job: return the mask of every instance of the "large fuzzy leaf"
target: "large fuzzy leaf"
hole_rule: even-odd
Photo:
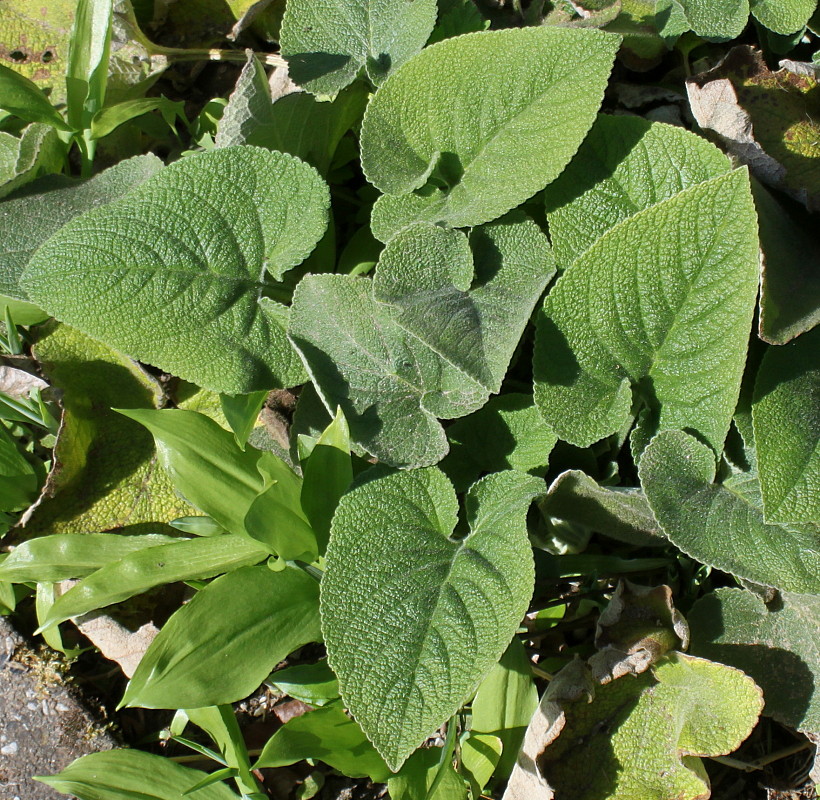
[[[390,74],[422,49],[433,29],[436,18],[436,0],[329,0],[323,3],[312,0],[289,0],[282,23],[281,36],[281,50],[288,62],[289,72],[296,83],[315,94],[334,95],[354,80],[363,67],[373,83],[380,84]]]
[[[765,515],[768,522],[820,522],[820,328],[816,328],[781,347],[769,348],[764,357],[756,380],[753,413],[757,458]]]
[[[687,616],[692,635],[691,650],[695,654],[737,667],[752,676],[763,690],[766,703],[764,713],[798,730],[813,732],[820,730],[820,646],[820,597],[783,593],[768,607],[758,595],[744,590],[723,588],[698,600]]]
[[[569,267],[548,296],[540,313],[534,360],[535,400],[546,420],[562,439],[583,447],[622,429],[636,410],[645,406],[651,416],[645,426],[649,431],[667,428],[695,429],[720,454],[737,401],[758,285],[759,260],[755,211],[745,170],[739,170],[685,190],[613,227]]]
[[[378,472],[342,498],[334,518],[321,596],[322,620],[330,664],[338,676],[343,699],[391,769],[397,770],[418,746],[462,705],[507,647],[527,607],[533,587],[532,557],[524,517],[531,500],[545,487],[540,479],[511,471],[493,474],[474,485],[466,498],[470,535],[458,540],[450,538],[457,521],[458,503],[451,484],[437,468],[406,472]]]
[[[545,27],[475,33],[449,39],[427,48],[386,81],[369,104],[362,127],[362,163],[367,178],[385,194],[409,196],[384,198],[376,204],[389,206],[374,212],[392,217],[391,227],[398,227],[396,216],[404,217],[405,224],[417,220],[443,222],[454,227],[477,225],[494,219],[527,199],[556,177],[571,158],[593,122],[620,38],[600,31]]]
[[[36,251],[21,281],[32,300],[60,319],[138,359],[212,389],[234,394],[302,382],[303,373],[285,337],[286,308],[265,297],[271,286],[269,275],[277,279],[308,256],[326,228],[329,191],[316,172],[297,158],[252,147],[222,149],[178,161],[118,201],[75,218]]]
[[[640,117],[600,115],[567,169],[545,191],[551,238],[558,264],[565,268],[614,225],[642,210],[672,197],[684,189],[728,172],[730,168],[729,160],[713,145],[703,138],[681,128],[660,123],[653,123]]]
[[[437,420],[463,416],[480,407],[499,387],[532,308],[555,270],[546,237],[535,224],[518,211],[495,223],[473,231],[469,240],[461,233],[422,224],[404,230],[384,249],[374,280],[339,275],[307,276],[296,290],[289,332],[325,404],[332,413],[340,405],[350,426],[351,440],[390,465],[406,467],[425,466],[438,462],[447,452],[446,436]]]
[[[759,483],[754,473],[738,473],[716,484],[714,455],[708,447],[683,431],[663,431],[655,437],[644,452],[640,464],[641,482],[652,510],[666,536],[683,551],[699,561],[753,582],[789,591],[810,594],[820,594],[820,526],[813,524],[767,524],[763,517]]]

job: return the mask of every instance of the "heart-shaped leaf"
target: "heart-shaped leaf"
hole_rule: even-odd
[[[758,478],[753,472],[732,475],[720,484],[716,484],[714,455],[708,446],[683,431],[663,431],[656,436],[642,454],[639,472],[646,497],[664,533],[678,548],[699,561],[753,582],[789,591],[810,594],[820,594],[820,527],[816,524],[768,524],[764,521]]]
[[[458,516],[458,501],[449,480],[437,468],[391,473],[377,467],[363,483],[342,498],[334,518],[321,591],[322,621],[330,664],[338,676],[343,700],[392,770],[398,770],[412,752],[463,704],[506,649],[527,607],[533,588],[533,567],[525,520],[530,501],[545,488],[541,479],[511,471],[492,474],[470,489],[466,503],[470,533],[462,539],[451,538]]]
[[[284,335],[288,309],[265,296],[273,287],[266,273],[277,279],[308,256],[326,229],[329,198],[327,187],[313,168],[290,156],[252,147],[232,147],[209,152],[176,162],[120,200],[72,219],[34,254],[21,281],[32,300],[58,318],[140,360],[217,391],[236,394],[302,382],[303,372]]]
[[[562,171],[593,123],[619,42],[618,36],[597,31],[552,27],[533,27],[467,34],[428,47],[385,82],[369,104],[362,126],[362,163],[367,179],[388,195],[404,195],[429,184],[405,209],[405,198],[385,197],[376,205],[401,203],[404,224],[421,220],[458,227],[478,225],[499,217],[544,187]],[[394,229],[398,227],[395,212],[385,211]]]
[[[464,234],[422,223],[400,232],[383,251],[374,280],[337,275],[307,276],[296,290],[289,333],[329,411],[342,407],[353,441],[388,464],[405,467],[424,466],[438,462],[447,452],[446,436],[437,420],[463,416],[480,407],[499,386],[534,305],[554,271],[549,244],[538,226],[519,211],[493,224],[472,231],[469,241]]]
[[[310,0],[289,0],[282,23],[281,34],[281,50],[288,63],[290,75],[297,84],[315,94],[334,95],[353,81],[364,66],[370,80],[379,85],[390,74],[422,49],[433,29],[437,14],[436,0],[346,0],[342,3],[323,4]]]
[[[745,168],[692,187],[621,222],[601,237],[568,268],[546,299],[540,315],[534,356],[535,400],[545,418],[562,439],[582,447],[621,430],[642,405],[650,414],[643,430],[675,428],[696,430],[720,454],[737,401],[758,286],[759,256],[755,211]]]

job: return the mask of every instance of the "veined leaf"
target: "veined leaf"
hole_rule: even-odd
[[[342,498],[333,521],[326,571],[322,583],[322,621],[329,661],[339,679],[343,700],[392,770],[398,770],[410,754],[465,701],[507,647],[527,607],[532,591],[533,574],[525,518],[530,501],[544,489],[542,480],[511,471],[491,475],[472,486],[466,506],[471,533],[460,541],[450,538],[457,521],[457,500],[451,484],[437,468],[406,472],[376,472]]]
[[[201,707],[236,702],[256,689],[280,660],[302,645],[321,640],[318,613],[319,584],[304,572],[290,567],[275,573],[266,566],[242,568],[214,580],[190,601],[171,616],[142,659],[124,694],[122,705],[155,708]]]
[[[680,549],[699,561],[753,582],[789,591],[810,594],[820,594],[820,526],[813,524],[768,524],[764,521],[758,480],[754,473],[740,473],[730,476],[721,484],[713,483],[715,476],[714,456],[709,447],[683,431],[661,431],[644,451],[640,466],[641,482],[650,505],[665,535]]]
[[[702,38],[716,40],[728,40],[736,38],[741,34],[747,23],[750,9],[748,0],[679,0],[684,10],[687,20],[696,34]]]
[[[817,8],[817,0],[751,0],[751,13],[760,23],[770,30],[781,35],[786,35],[801,31]]]
[[[357,723],[346,715],[340,702],[336,702],[290,720],[269,739],[255,764],[253,769],[272,768],[289,765],[307,758],[317,759],[353,778],[370,777],[373,782],[384,782],[391,774],[381,757],[368,740]]]
[[[29,299],[19,285],[19,279],[34,251],[47,239],[69,221],[90,208],[102,205],[117,199],[160,171],[164,165],[160,159],[151,154],[124,160],[86,181],[76,181],[62,175],[45,176],[26,186],[25,191],[0,204],[0,294],[21,300]]]
[[[751,676],[763,690],[766,703],[764,713],[791,727],[808,732],[816,732],[820,727],[820,701],[817,696],[820,682],[820,598],[784,593],[767,607],[758,595],[745,590],[722,588],[698,600],[687,615],[692,635],[691,650],[695,654],[737,667]]]
[[[56,775],[36,778],[62,793],[72,795],[82,800],[155,800],[160,797],[164,800],[190,800],[185,793],[207,777],[206,773],[180,765],[167,758],[132,749],[116,749],[90,754],[76,760]],[[236,800],[236,795],[222,782],[196,791],[196,800]]]
[[[0,564],[0,580],[16,582],[55,582],[77,578],[82,578],[109,563],[116,561],[133,552],[179,541],[173,537],[155,534],[132,536],[117,534],[93,533],[89,534],[57,534],[32,538],[15,547],[5,560]]]
[[[42,173],[58,172],[62,167],[65,156],[65,147],[58,137],[56,130],[49,125],[38,123],[33,123],[25,128],[19,138],[5,132],[0,132],[0,199],[35,179]]]
[[[562,267],[567,267],[602,235],[619,222],[688,188],[730,171],[730,163],[724,154],[704,138],[676,126],[650,122],[640,117],[600,115],[573,159],[564,171],[545,191],[550,234],[557,262]]]
[[[423,466],[438,462],[447,452],[446,437],[437,419],[461,417],[482,406],[491,392],[497,392],[533,306],[555,270],[546,237],[532,221],[518,211],[471,233],[472,256],[465,235],[423,224],[406,229],[384,249],[374,281],[342,275],[305,277],[296,290],[289,335],[301,354],[326,407],[333,411],[340,405],[349,424],[352,441],[390,465],[406,467]]]
[[[618,36],[597,31],[542,26],[467,34],[428,47],[387,80],[370,102],[361,128],[362,163],[367,179],[387,195],[403,195],[424,188],[403,212],[405,224],[421,220],[458,227],[478,225],[501,216],[555,179],[575,152],[593,122],[619,42]],[[408,205],[403,198],[385,197],[378,203]]]
[[[753,408],[754,434],[765,517],[767,522],[820,523],[820,328],[814,328],[786,345],[769,348],[763,358],[756,380]]]
[[[738,397],[758,285],[759,263],[756,217],[745,168],[692,187],[619,223],[600,238],[567,269],[546,299],[539,317],[534,360],[535,400],[546,420],[562,439],[582,447],[623,429],[636,407],[645,406],[650,416],[643,429],[684,428],[695,430],[720,454]]]
[[[295,82],[314,94],[335,95],[354,80],[363,67],[374,84],[380,84],[388,75],[421,50],[432,32],[436,19],[436,0],[415,0],[411,3],[401,0],[346,0],[342,3],[323,4],[308,0],[290,0],[282,21],[281,50],[288,63],[290,74]]]
[[[66,620],[122,601],[160,585],[185,580],[201,580],[260,562],[268,556],[268,551],[247,537],[227,534],[220,536],[199,538],[163,544],[129,553],[119,560],[106,564],[79,582],[58,598],[41,624],[43,629]]]
[[[327,225],[328,189],[313,168],[290,156],[249,146],[216,150],[176,162],[120,200],[77,217],[60,230],[35,253],[21,280],[31,299],[62,320],[136,358],[217,391],[235,395],[303,381],[303,372],[285,337],[287,309],[264,296],[271,287],[265,272],[277,279],[311,253]]]

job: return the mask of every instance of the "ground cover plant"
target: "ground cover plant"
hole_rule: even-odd
[[[38,18],[12,2],[0,27],[12,54],[0,71],[0,299],[4,315],[0,385],[0,606],[70,659],[89,663],[87,615],[101,613],[126,632],[149,620],[160,631],[122,668],[127,678],[98,686],[114,720],[131,709],[158,710],[126,747],[85,756],[41,781],[81,800],[381,796],[402,800],[761,797],[812,786],[820,675],[820,252],[814,227],[820,194],[816,2],[596,1],[385,0],[230,2],[203,31],[175,4],[83,0]],[[260,689],[273,708],[282,700],[298,710],[252,735],[240,712]],[[203,55],[238,63],[217,90],[198,72],[173,71],[172,61]],[[48,59],[10,41],[20,21],[53,37]],[[332,788],[339,775],[352,779],[342,795]]]

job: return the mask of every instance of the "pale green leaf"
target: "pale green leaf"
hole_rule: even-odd
[[[605,796],[609,800],[645,800],[650,797],[690,800],[709,796],[709,781],[699,756],[720,756],[734,751],[755,726],[763,703],[760,690],[752,680],[737,669],[675,652],[636,677],[626,676],[597,687],[591,704],[586,695],[559,703],[565,721],[561,730],[537,762],[547,783],[562,800],[591,800]]]
[[[535,400],[547,422],[562,439],[583,447],[621,430],[640,407],[646,407],[650,422],[643,429],[684,428],[695,430],[720,454],[738,396],[758,286],[759,262],[756,217],[745,168],[692,187],[621,222],[601,237],[568,268],[546,299],[539,317],[534,360]]]
[[[175,542],[173,537],[156,534],[129,536],[117,534],[92,533],[88,534],[56,534],[32,538],[16,546],[0,566],[0,580],[18,582],[54,582],[85,577],[106,564],[117,561],[129,554],[141,550]]]
[[[705,139],[681,128],[661,123],[653,123],[640,117],[600,115],[573,159],[562,174],[545,191],[550,234],[557,262],[563,268],[567,267],[602,235],[616,224],[642,210],[672,197],[684,189],[728,172],[731,166],[726,156]]]
[[[112,29],[113,0],[78,0],[70,38],[66,74],[66,110],[69,125],[75,130],[82,130],[90,127],[92,117],[103,107],[107,86]]]
[[[21,281],[33,301],[66,322],[134,357],[217,391],[235,394],[302,382],[303,372],[284,334],[288,309],[264,296],[271,287],[266,272],[276,279],[306,258],[324,232],[327,223],[328,189],[312,168],[291,156],[251,147],[236,147],[211,151],[177,161],[120,200],[76,217],[36,251]]]
[[[340,405],[349,424],[352,441],[385,462],[397,466],[423,466],[438,462],[447,452],[446,436],[437,420],[464,416],[485,403],[490,393],[497,392],[532,309],[555,269],[546,237],[532,221],[519,212],[472,232],[469,242],[463,234],[423,224],[406,229],[384,249],[374,280],[344,276],[307,276],[295,293],[289,336],[301,354],[326,408],[334,410]]]
[[[116,749],[90,754],[76,760],[56,775],[36,778],[59,792],[75,796],[81,800],[177,800],[188,800],[185,792],[208,776],[203,772],[180,765],[165,757],[129,749]],[[196,793],[197,800],[237,800],[237,796],[222,782],[202,789]]]
[[[752,413],[758,467],[766,522],[820,522],[820,328],[815,328],[786,345],[768,348],[757,375]]]
[[[9,434],[4,426],[0,423],[0,511],[14,511],[24,509],[35,499],[38,488],[38,478],[32,465],[23,455],[13,437]]]
[[[801,31],[817,8],[817,0],[751,0],[751,13],[764,26],[777,34],[786,35]]]
[[[335,702],[290,720],[269,739],[254,766],[255,769],[279,767],[289,765],[308,758],[320,760],[348,776],[355,778],[369,777],[373,782],[384,782],[391,772],[356,722],[346,715],[340,702]]]
[[[459,776],[450,763],[442,763],[443,749],[437,746],[420,750],[411,756],[398,774],[388,779],[388,789],[391,800],[465,800],[468,796],[468,788],[463,778]]]
[[[362,163],[367,179],[388,195],[403,195],[428,185],[415,199],[404,224],[419,220],[459,227],[477,225],[496,218],[516,206],[556,178],[574,154],[595,118],[620,37],[598,31],[550,27],[536,27],[467,34],[432,45],[409,62],[380,88],[368,106],[362,126]]]
[[[580,470],[567,470],[559,475],[550,486],[546,496],[538,506],[544,516],[557,518],[580,525],[620,541],[637,546],[657,546],[665,543],[645,496],[639,488],[602,486]]]
[[[43,173],[59,172],[62,168],[65,156],[65,147],[59,139],[56,130],[48,124],[34,123],[24,129],[19,138],[5,132],[0,132],[0,199],[27,184]]]
[[[392,770],[398,770],[410,754],[465,702],[507,647],[527,607],[532,592],[533,572],[525,519],[531,500],[544,489],[542,480],[511,471],[490,475],[472,487],[465,502],[471,533],[459,541],[450,538],[457,521],[458,504],[452,486],[440,470],[431,468],[409,472],[376,472],[342,498],[334,518],[322,590],[322,617],[329,662],[337,675],[344,701]]]
[[[476,733],[472,731],[461,744],[461,770],[462,774],[466,773],[472,788],[472,796],[477,799],[495,772],[502,753],[503,745],[499,737],[488,734]]]
[[[749,0],[679,0],[692,30],[700,37],[713,40],[730,40],[738,37],[746,26],[749,14]]]
[[[23,75],[0,64],[0,108],[13,114],[28,122],[37,122],[44,123],[61,130],[69,130],[64,120],[41,89],[33,82]]]
[[[100,139],[112,133],[122,124],[166,105],[170,102],[163,97],[157,98],[143,98],[126,101],[110,106],[101,109],[95,113],[90,123],[90,131],[92,139]]]
[[[264,405],[268,395],[267,391],[263,390],[242,395],[220,395],[220,403],[221,409],[236,438],[237,442],[242,449],[244,449],[251,432],[255,426],[261,410]]]
[[[438,0],[438,16],[435,27],[428,41],[428,46],[448,38],[474,32],[485,30],[489,27],[490,21],[484,19],[473,0]]]
[[[268,556],[267,550],[247,537],[227,534],[220,536],[199,538],[159,545],[134,551],[113,562],[106,564],[80,581],[59,597],[41,623],[42,629],[75,617],[117,603],[161,585],[186,580],[202,580],[260,562]]]
[[[163,392],[158,381],[125,356],[67,326],[53,323],[38,329],[39,337],[32,348],[42,372],[52,386],[62,392],[63,418],[54,452],[54,465],[48,480],[45,494],[26,523],[27,535],[47,533],[82,533],[126,527],[132,532],[156,533],[165,530],[164,521],[193,513],[193,509],[175,493],[171,482],[159,465],[150,435],[139,426],[112,411],[111,407],[121,406],[152,410],[162,402]]]
[[[766,524],[763,517],[759,483],[754,473],[737,473],[716,485],[714,456],[709,447],[683,431],[663,431],[656,436],[644,452],[640,466],[641,483],[653,512],[666,536],[680,549],[699,561],[753,582],[789,591],[820,595],[820,525]]]
[[[765,703],[764,713],[791,727],[808,732],[817,732],[820,725],[820,598],[784,593],[767,606],[758,595],[744,590],[723,588],[698,600],[687,616],[692,636],[691,649],[694,654],[737,667],[750,675],[763,688]]]
[[[318,583],[304,572],[290,567],[275,573],[266,566],[242,568],[214,580],[168,620],[143,657],[124,694],[122,705],[152,708],[193,708],[235,702],[245,697],[259,686],[276,664],[300,646],[321,639],[318,611]]]
[[[354,80],[363,68],[375,84],[381,84],[386,77],[421,50],[432,32],[436,18],[436,0],[351,0],[318,2],[314,0],[290,0],[286,8],[281,30],[281,52],[288,62],[290,75],[296,83],[314,94],[335,95]]]
[[[502,747],[496,770],[494,765],[495,776],[499,782],[507,779],[515,763],[527,726],[538,704],[538,693],[534,683],[531,665],[525,649],[518,638],[514,638],[498,663],[492,669],[479,686],[471,705],[472,715],[472,731],[478,734],[491,734],[499,739]]]
[[[0,204],[0,294],[21,300],[29,299],[19,285],[19,279],[34,251],[47,239],[73,218],[93,207],[103,205],[120,197],[164,168],[162,161],[151,154],[124,160],[87,181],[76,181],[61,175],[45,176],[27,185],[23,191]]]
[[[368,97],[367,88],[359,82],[342,92],[332,101],[321,102],[309,94],[302,92],[290,92],[272,103],[270,86],[264,68],[256,57],[251,54],[239,77],[220,121],[215,141],[217,147],[244,144],[252,144],[287,153],[298,157],[312,165],[323,175],[327,173],[340,139],[361,119]]]

